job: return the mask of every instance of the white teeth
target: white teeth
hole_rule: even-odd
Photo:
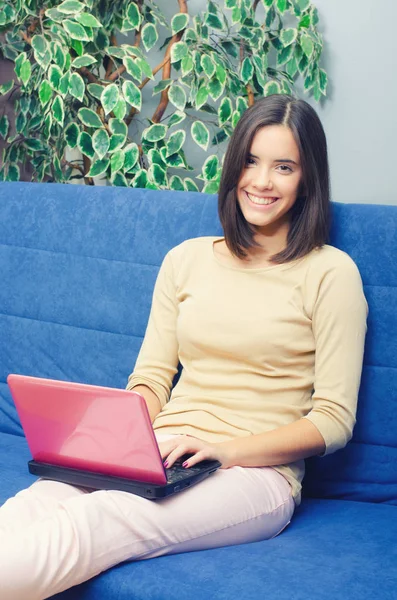
[[[246,193],[251,201],[256,204],[263,205],[268,205],[273,203],[278,199],[276,198],[266,198],[258,197],[254,195]]]

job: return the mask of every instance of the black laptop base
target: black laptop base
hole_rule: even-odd
[[[217,470],[222,465],[217,461],[207,460],[187,469],[179,465],[166,470],[168,483],[160,485],[117,477],[94,472],[70,468],[31,460],[28,464],[29,472],[40,477],[73,485],[98,490],[115,490],[128,492],[145,498],[154,500],[164,498],[183,490],[199,482]]]

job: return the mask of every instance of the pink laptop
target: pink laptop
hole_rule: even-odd
[[[114,489],[131,492],[150,499],[158,499],[171,495],[196,483],[215,471],[221,464],[217,461],[203,461],[198,465],[185,470],[181,465],[186,456],[170,469],[165,471],[144,398],[134,391],[10,374],[7,379],[22,425],[33,460],[29,462],[29,472],[42,477],[94,489]]]

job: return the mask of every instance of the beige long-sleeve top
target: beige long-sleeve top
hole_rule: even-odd
[[[210,442],[219,442],[269,431],[303,418],[309,419],[319,430],[325,441],[327,455],[344,446],[351,437],[354,426],[366,328],[367,306],[358,269],[353,261],[346,253],[327,245],[313,251],[303,258],[284,264],[252,269],[227,265],[214,252],[215,237],[204,237],[186,241],[169,252],[163,261],[155,287],[151,311],[144,340],[134,370],[128,381],[127,390],[144,383],[160,398],[162,408],[154,423],[155,431],[165,433],[188,434]],[[301,461],[275,467],[290,483],[295,501],[299,503],[305,463]],[[180,379],[170,394],[179,361],[183,368]]]

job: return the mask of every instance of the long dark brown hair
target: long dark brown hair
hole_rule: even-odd
[[[254,240],[255,228],[245,220],[237,199],[237,185],[247,161],[255,134],[263,127],[271,125],[285,125],[291,130],[299,150],[302,172],[302,180],[297,199],[290,212],[290,225],[285,249],[271,257],[271,262],[284,263],[304,256],[316,247],[320,247],[326,243],[328,237],[330,222],[330,199],[328,159],[326,137],[320,120],[314,109],[306,102],[288,95],[272,95],[258,101],[244,113],[237,125],[231,138],[225,157],[218,199],[218,207],[220,220],[224,230],[226,244],[232,253],[238,257],[243,258],[247,256],[247,250],[258,245]]]

